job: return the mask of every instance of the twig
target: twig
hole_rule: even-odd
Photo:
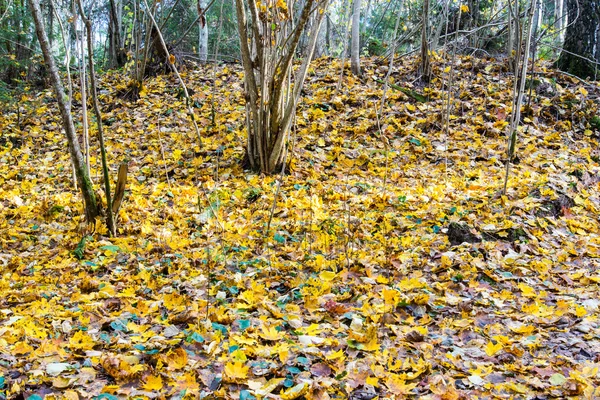
[[[523,63],[521,72],[520,83],[519,82],[518,76],[515,76],[515,85],[518,85],[517,97],[514,100],[510,128],[511,131],[509,136],[507,154],[506,167],[506,171],[502,195],[506,195],[507,186],[510,169],[511,160],[514,154],[517,136],[517,131],[520,120],[522,98],[524,90],[527,72],[528,61],[531,42],[531,37],[533,21],[533,17],[535,13],[536,0],[532,0],[530,11],[528,30],[526,41],[525,51],[523,57]]]

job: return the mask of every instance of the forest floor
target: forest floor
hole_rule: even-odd
[[[400,61],[381,116],[377,117],[387,65],[366,59],[364,81],[346,75],[338,93],[339,60],[319,59],[311,68],[291,137],[289,175],[263,176],[241,169],[245,141],[242,73],[238,66],[192,67],[182,74],[193,93],[203,144],[201,148],[191,127],[177,81],[171,75],[148,79],[139,101],[126,101],[117,95],[127,79],[118,72],[101,77],[101,99],[112,175],[123,161],[130,165],[127,192],[119,217],[118,238],[109,238],[100,221],[85,241],[80,195],[72,186],[71,169],[59,117],[51,91],[21,93],[0,117],[0,391],[8,398],[117,398],[338,399],[407,398],[436,399],[515,398],[600,398],[600,147],[599,88],[541,66],[526,91],[523,120],[506,196],[502,196],[513,79],[498,60],[461,57],[454,72],[439,58],[434,59],[435,78],[429,87],[416,83],[413,58]],[[94,138],[91,162],[94,181],[101,188],[99,156]],[[453,75],[449,135],[444,134],[449,78]],[[398,86],[425,95],[427,102],[397,90]]]

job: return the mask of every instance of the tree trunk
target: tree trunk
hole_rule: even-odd
[[[75,170],[78,183],[83,196],[86,218],[88,222],[93,222],[99,214],[99,209],[93,189],[77,137],[71,113],[70,106],[65,100],[66,96],[57,68],[51,53],[47,36],[45,31],[40,7],[39,0],[29,0],[29,3],[34,21],[36,32],[42,51],[45,63],[48,68],[58,105],[62,116],[63,124],[67,138],[69,151]]]
[[[564,37],[564,32],[563,30],[566,25],[565,22],[566,16],[564,12],[564,0],[555,0],[555,16],[554,14],[555,22],[555,28],[558,33],[558,41],[562,44]]]
[[[569,25],[566,32],[563,48],[564,49],[555,65],[560,69],[582,78],[590,77],[597,79],[597,69],[598,65],[594,64],[600,62],[600,30],[600,3],[596,0],[566,0]]]
[[[327,55],[331,55],[331,22],[329,17],[326,17],[326,27],[325,42],[325,46],[327,54]]]
[[[429,5],[429,0],[424,0],[423,5],[422,39],[421,44],[421,50],[420,71],[422,78],[423,82],[429,82],[431,78],[431,69],[429,49],[428,39],[429,37],[428,33]]]
[[[117,213],[123,194],[117,190],[115,194],[120,196],[118,205],[113,204],[110,187],[110,179],[104,139],[102,117],[97,96],[97,89],[93,53],[93,38],[92,23],[86,16],[83,7],[82,0],[78,0],[79,12],[87,33],[88,63],[90,79],[90,90],[97,126],[97,132],[100,148],[103,172],[105,196],[107,205],[106,210],[107,226],[110,236],[116,236],[116,227],[113,212]],[[119,182],[117,188],[121,185],[124,192],[127,170],[127,164],[124,164],[124,174],[122,171],[123,165],[119,170]],[[86,34],[82,33],[82,40]],[[112,210],[115,205],[116,211]],[[82,57],[84,53],[82,49]],[[83,71],[86,71],[84,66]]]
[[[536,32],[538,32],[542,29],[543,15],[543,3],[545,3],[541,0],[533,0],[532,4],[536,2],[536,13],[534,17],[532,31],[534,36],[532,39],[534,42],[534,46],[535,48],[536,37],[535,39]]]
[[[521,33],[520,16],[519,1],[515,0],[513,5],[513,0],[509,0],[508,3],[509,10],[508,15],[509,16],[508,27],[507,53],[509,70],[514,71],[515,75],[518,75],[518,67],[521,54]]]
[[[353,5],[352,25],[351,52],[351,69],[353,74],[357,76],[361,76],[360,59],[360,16],[361,0],[354,0]]]
[[[247,5],[250,10],[252,18],[251,23],[247,24],[244,0],[235,0],[237,20],[245,82],[246,118],[248,134],[246,160],[250,168],[268,174],[273,173],[281,167],[285,160],[288,134],[316,43],[328,0],[306,0],[298,17],[294,18],[294,11],[278,6],[279,9],[259,8],[254,0],[250,0]],[[293,88],[290,84],[294,57],[302,34],[313,11],[318,13],[319,17],[310,34],[307,55],[295,75]],[[279,21],[278,16],[282,11],[289,17]]]
[[[199,54],[200,62],[206,63],[208,59],[208,28],[206,19],[205,15],[205,11],[207,4],[207,0],[198,0],[197,6],[199,18],[198,22],[199,28]]]
[[[473,30],[479,26],[480,12],[480,0],[469,0],[468,3],[469,8],[468,29]],[[479,35],[477,31],[469,36],[470,46],[476,48],[478,47]]]
[[[117,0],[110,0],[109,5],[109,22],[108,26],[109,46],[109,55],[111,62],[111,66],[117,68],[124,66],[127,60],[122,33],[122,3]]]
[[[52,52],[53,48],[53,40],[54,34],[53,36],[54,28],[54,9],[53,2],[49,0],[48,9],[48,28],[50,33],[49,38],[49,43],[50,49]]]

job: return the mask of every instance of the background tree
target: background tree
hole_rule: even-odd
[[[554,13],[554,27],[558,34],[558,40],[561,44],[564,39],[564,28],[566,25],[566,17],[564,5],[564,0],[555,0],[554,5],[555,6]]]
[[[207,20],[205,14],[207,4],[207,0],[198,0],[197,5],[198,12],[199,42],[198,46],[199,52],[199,58],[201,63],[206,63],[208,58],[208,29]]]
[[[422,27],[421,46],[420,69],[421,77],[424,82],[429,82],[431,75],[431,66],[429,50],[429,42],[428,44],[429,37],[428,32],[429,22],[429,0],[423,0]]]
[[[352,26],[351,51],[351,69],[353,74],[357,76],[361,76],[360,61],[360,16],[361,0],[354,0],[353,3]]]
[[[32,20],[28,12],[25,0],[0,0],[0,36],[1,50],[6,56],[0,58],[0,76],[4,82],[14,83],[24,78],[36,78],[35,71],[32,70],[30,62],[34,53],[33,49],[34,35],[31,35],[32,29]]]
[[[591,77],[595,79],[598,77],[597,71],[600,60],[600,29],[600,3],[596,0],[566,0],[566,4],[569,24],[566,33],[562,52],[556,64],[557,68],[583,78]]]
[[[123,4],[121,0],[109,0],[109,16],[108,31],[109,55],[110,65],[114,68],[119,68],[126,64],[126,59],[127,61],[123,34],[123,26],[122,22]]]

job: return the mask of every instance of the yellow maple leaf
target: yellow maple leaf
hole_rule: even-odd
[[[367,330],[366,334],[365,335],[366,341],[363,346],[363,349],[367,351],[377,351],[381,348],[378,342],[377,331],[378,333],[377,325],[371,325]]]
[[[575,310],[576,314],[576,316],[581,318],[587,314],[585,307],[578,305]]]
[[[94,347],[95,343],[92,337],[87,333],[83,331],[77,331],[72,337],[69,342],[69,347],[73,349],[90,350]]]
[[[231,357],[236,361],[243,362],[247,361],[247,358],[245,354],[241,349],[237,349],[231,353]]]
[[[186,366],[188,359],[187,352],[183,348],[179,347],[176,349],[168,353],[167,356],[168,367],[175,370],[180,369]]]
[[[163,305],[169,310],[179,309],[184,303],[185,298],[182,296],[176,293],[169,293],[171,294],[166,294],[163,298]]]
[[[264,339],[269,341],[273,341],[280,340],[283,336],[284,335],[273,326],[267,328],[263,326],[262,328],[262,332],[259,336]]]
[[[366,384],[376,387],[378,387],[379,383],[379,379],[377,377],[373,377],[371,376],[367,378],[366,379]]]
[[[521,291],[523,296],[526,297],[536,297],[537,295],[535,291],[532,287],[527,285],[524,283],[519,283],[519,285],[518,286]]]
[[[145,385],[143,387],[144,389],[149,391],[156,390],[161,390],[163,386],[163,384],[161,376],[149,376],[146,381]]]
[[[534,332],[535,328],[534,326],[528,325],[522,325],[510,328],[513,332],[526,335],[530,335]]]
[[[173,154],[173,158],[175,161],[179,161],[181,158],[182,154],[182,150],[181,149],[177,149],[175,150],[174,150],[172,154]]]
[[[503,347],[501,343],[498,343],[494,344],[494,343],[490,341],[485,347],[485,349],[484,349],[487,355],[491,357],[492,356],[499,352]]]
[[[387,306],[391,306],[394,307],[399,300],[400,294],[397,290],[384,288],[383,291],[383,296],[384,302]]]
[[[469,12],[469,8],[468,5],[461,5],[461,11],[464,13]]]
[[[390,374],[385,383],[390,392],[395,395],[401,396],[405,396],[409,395],[411,390],[417,386],[417,383],[406,384],[405,379],[401,375],[395,374]]]
[[[277,3],[277,7],[278,7],[283,10],[287,10],[287,5],[285,1],[283,0],[278,0]]]
[[[33,347],[24,341],[19,341],[14,347],[12,353],[15,355],[23,355],[29,353],[33,351]]]
[[[327,360],[332,360],[340,358],[345,360],[345,356],[343,350],[340,349],[340,350],[331,353],[325,356]]]
[[[335,272],[329,271],[322,271],[319,276],[322,280],[328,282],[332,281],[335,278],[336,274]]]
[[[249,367],[244,365],[244,363],[240,361],[230,362],[225,365],[224,372],[224,378],[226,381],[233,382],[245,379],[247,378]]]

